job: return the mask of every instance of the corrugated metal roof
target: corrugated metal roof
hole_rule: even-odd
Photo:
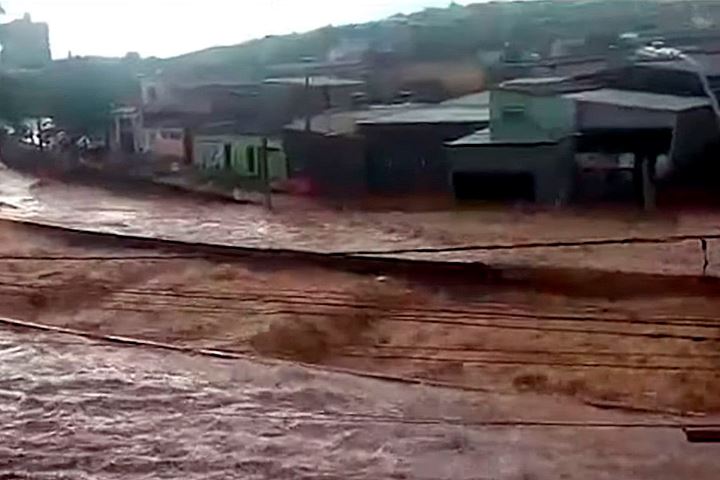
[[[476,146],[487,145],[514,145],[523,146],[553,144],[559,143],[556,141],[545,139],[520,138],[506,139],[493,139],[491,135],[490,129],[486,128],[473,133],[469,135],[453,141],[446,143],[447,146],[454,147]]]
[[[566,93],[585,90],[589,88],[595,88],[599,86],[591,74],[587,75],[580,75],[572,77],[551,77],[521,78],[504,82],[500,85],[498,89],[514,91],[538,95],[552,95],[560,93]]]
[[[316,133],[328,135],[341,135],[354,133],[357,129],[358,123],[363,121],[370,120],[415,108],[418,108],[418,104],[411,104],[384,105],[371,106],[363,109],[342,111],[330,111],[311,117],[310,131]],[[284,128],[291,130],[302,131],[306,130],[306,120],[303,118],[298,118]]]
[[[529,77],[527,78],[520,78],[507,81],[502,83],[500,87],[521,87],[526,86],[549,85],[560,83],[567,81],[570,77]]]
[[[475,93],[451,99],[444,102],[440,105],[455,106],[482,107],[488,107],[490,103],[490,91],[482,91],[484,92]]]
[[[315,87],[332,87],[355,86],[363,86],[365,82],[358,80],[345,79],[336,77],[324,76],[310,76],[309,81],[310,86]],[[272,78],[267,79],[263,82],[268,85],[289,85],[304,86],[306,81],[306,77],[303,76],[299,77],[294,77]]]
[[[675,112],[710,106],[710,102],[708,98],[704,97],[688,97],[672,95],[650,93],[646,92],[603,88],[604,89],[591,90],[567,94],[562,97],[582,102],[613,105],[622,107]]]
[[[490,112],[488,108],[481,108],[446,106],[441,105],[430,107],[418,108],[395,114],[357,122],[362,125],[399,125],[422,124],[460,124],[490,122]]]

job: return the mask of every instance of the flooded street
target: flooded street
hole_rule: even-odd
[[[720,164],[720,0],[500,0],[266,1],[0,0],[0,480],[720,480]]]
[[[634,237],[659,237],[684,234],[720,234],[720,214],[711,212],[690,212],[669,216],[643,216],[637,212],[621,212],[525,211],[513,208],[427,212],[371,212],[323,208],[305,199],[288,197],[277,197],[275,212],[268,212],[260,206],[212,200],[187,193],[173,192],[163,188],[144,188],[138,191],[126,186],[122,190],[44,180],[39,181],[8,171],[1,171],[0,179],[0,216],[57,224],[82,229],[256,248],[283,249],[331,253],[360,251],[379,252],[402,249],[454,247],[458,246]],[[485,252],[415,253],[393,255],[413,258],[484,262],[497,265],[523,265],[589,268],[615,271],[697,275],[702,273],[703,255],[698,241],[661,245],[623,245],[559,248],[546,248]],[[711,258],[720,252],[720,241],[709,241]],[[711,262],[708,273],[720,276],[720,264]]]
[[[625,478],[663,480],[682,478],[715,479],[720,465],[715,446],[689,446],[678,429],[650,428],[515,427],[482,425],[483,420],[581,421],[653,423],[653,419],[610,414],[530,396],[523,399],[489,395],[481,397],[441,390],[385,383],[287,366],[270,367],[244,362],[229,362],[92,343],[75,337],[11,331],[0,330],[0,477],[39,479],[132,479],[165,478],[208,479],[411,479],[446,480],[594,478]]]
[[[713,282],[647,275],[576,273],[529,276],[527,285],[466,277],[455,281],[400,274],[364,273],[303,260],[177,257],[167,251],[105,243],[92,236],[0,222],[0,316],[78,331],[95,338],[0,326],[0,479],[289,479],[542,480],[604,478],[716,480],[720,465],[717,446],[687,444],[682,425],[719,425],[717,287]],[[359,230],[385,241],[409,239],[406,227],[387,234],[392,214],[373,213],[341,220],[337,232],[314,210],[306,217],[287,212],[270,215],[254,207],[142,193],[128,197],[101,189],[31,182],[16,176],[2,189],[2,215],[109,231],[232,244],[281,245],[293,238],[307,247],[335,249],[342,238],[363,243]],[[119,344],[96,339],[108,335],[253,356],[259,360],[224,360],[182,352]],[[259,224],[286,234],[270,235]],[[455,388],[432,387],[436,381]]]

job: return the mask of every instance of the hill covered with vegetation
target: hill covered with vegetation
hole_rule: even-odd
[[[83,130],[100,128],[107,122],[112,107],[138,95],[138,75],[161,71],[173,79],[255,81],[277,74],[279,65],[300,64],[310,58],[319,63],[364,65],[356,71],[381,79],[375,84],[386,85],[386,93],[406,86],[396,80],[404,75],[421,82],[432,76],[457,83],[443,92],[454,94],[482,88],[484,63],[489,59],[511,61],[526,58],[541,59],[561,55],[590,55],[605,51],[620,34],[632,32],[647,38],[694,34],[707,35],[717,31],[720,24],[720,3],[715,0],[537,0],[533,1],[501,1],[463,6],[452,4],[445,8],[436,8],[362,24],[324,27],[310,32],[268,37],[233,46],[217,47],[168,59],[141,59],[135,54],[122,59],[79,58],[56,61],[40,71],[0,72],[0,118],[10,123],[31,116],[50,116],[69,128]]]
[[[388,57],[395,61],[430,61],[475,58],[483,52],[495,52],[501,50],[511,56],[530,51],[540,57],[550,56],[558,40],[573,41],[587,53],[603,49],[620,34],[632,32],[647,36],[689,31],[710,31],[720,25],[720,2],[707,0],[538,0],[534,1],[500,1],[462,6],[452,3],[446,8],[435,8],[364,24],[326,27],[307,33],[268,37],[233,46],[212,48],[157,62],[158,67],[177,74],[191,73],[210,76],[241,75],[248,79],[264,75],[268,67],[278,64],[298,62],[309,57],[319,60],[343,59],[343,46],[350,59],[357,59],[358,55]]]

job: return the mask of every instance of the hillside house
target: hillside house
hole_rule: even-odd
[[[262,136],[234,132],[230,129],[220,130],[197,133],[194,139],[194,164],[204,175],[214,178],[222,178],[234,182],[239,186],[253,187],[264,182],[262,178]],[[268,143],[268,176],[271,181],[282,181],[287,179],[287,163],[280,140],[270,139]]]
[[[488,108],[441,104],[410,109],[406,111],[359,122],[360,130],[367,143],[367,175],[369,192],[380,194],[428,194],[445,193],[449,191],[448,172],[444,143],[462,137],[487,126],[490,120]]]
[[[270,78],[262,82],[243,82],[225,79],[190,79],[174,78],[159,74],[141,78],[140,106],[136,108],[128,107],[116,111],[113,129],[117,141],[113,145],[114,150],[122,148],[125,153],[148,153],[156,157],[173,157],[184,160],[189,164],[198,164],[193,161],[195,150],[193,145],[195,135],[210,125],[221,123],[233,124],[233,135],[241,134],[254,138],[262,136],[277,137],[285,124],[294,118],[311,116],[336,105],[347,107],[351,103],[353,93],[362,88],[363,82],[323,76]]]
[[[545,78],[509,81],[491,93],[489,127],[448,143],[448,159],[450,180],[457,199],[465,200],[505,200],[516,199],[549,203],[565,202],[571,192],[574,177],[573,140],[575,113],[575,103],[554,94],[566,80],[562,78]]]
[[[578,187],[578,172],[598,168],[608,172],[630,172],[638,196],[649,208],[654,202],[654,188],[656,181],[696,162],[716,144],[720,130],[709,99],[704,93],[697,74],[673,63],[646,62],[640,64],[574,77],[519,79],[502,84],[491,96],[491,120],[489,128],[448,144],[452,182],[456,196],[461,199],[514,197],[552,204],[567,202]],[[586,162],[587,158],[604,159],[599,167],[596,162]],[[711,84],[715,77],[710,73]]]
[[[285,127],[284,146],[287,153],[292,177],[303,179],[316,194],[337,197],[355,197],[365,195],[410,195],[428,193],[445,193],[449,191],[445,154],[443,142],[463,136],[487,125],[489,120],[488,93],[477,93],[438,104],[405,103],[385,105],[358,106],[348,110],[331,110],[311,118],[310,123],[301,118]]]
[[[366,138],[360,133],[359,122],[372,119],[418,107],[411,104],[368,106],[351,110],[329,111],[312,117],[309,122],[302,118],[286,125],[283,135],[283,146],[287,154],[291,177],[307,185],[307,191],[317,195],[338,198],[345,198],[362,196],[368,194],[368,150]]]

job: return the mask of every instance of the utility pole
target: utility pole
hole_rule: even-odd
[[[305,131],[311,131],[311,111],[310,88],[310,73],[308,69],[306,72],[304,86],[304,93],[305,101],[304,99],[305,107]]]
[[[305,111],[305,131],[311,131],[312,113],[311,86],[311,80],[313,64],[315,61],[315,57],[302,57],[302,63],[306,63],[304,83],[304,99],[303,104]]]
[[[268,138],[263,136],[260,151],[260,172],[264,197],[264,204],[267,210],[273,210],[272,201],[271,182],[269,169]]]

